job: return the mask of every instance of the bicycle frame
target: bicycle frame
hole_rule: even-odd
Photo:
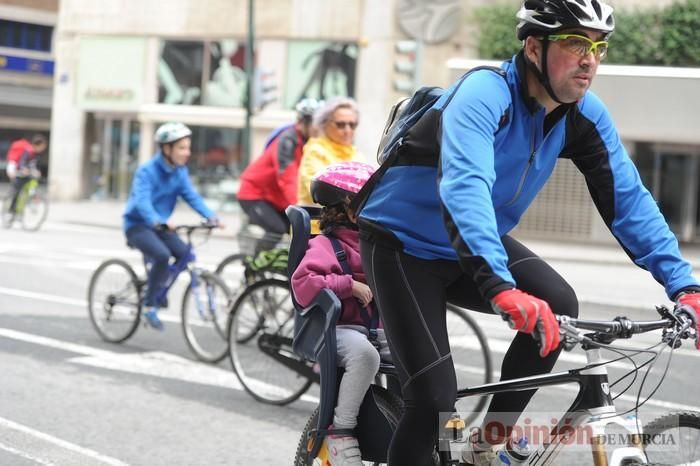
[[[196,257],[191,237],[194,229],[187,228],[187,251],[185,255],[168,266],[168,274],[164,284],[158,291],[156,295],[156,302],[160,303],[163,301],[174,284],[178,276],[185,270],[189,270],[191,281],[190,286],[194,291],[199,289],[200,282],[199,277],[201,270],[196,264]],[[201,315],[205,315],[205,309],[203,309],[202,296],[198,293],[193,293],[198,311]],[[150,257],[144,255],[143,257],[145,270],[148,271],[153,262]],[[215,309],[208,309],[208,311],[213,313]],[[212,303],[211,298],[207,302]],[[208,294],[211,291],[207,290]]]
[[[640,464],[646,463],[646,456],[641,446],[641,431],[635,418],[624,419],[616,414],[616,410],[609,389],[607,365],[610,361],[602,359],[600,348],[583,344],[587,359],[587,365],[582,368],[556,373],[533,376],[486,384],[458,390],[457,399],[479,395],[490,395],[498,393],[526,390],[576,382],[579,386],[579,391],[574,401],[550,432],[550,442],[544,443],[530,455],[527,463],[531,466],[543,466],[552,464],[572,434],[581,426],[586,426],[591,433],[590,442],[594,466],[620,465],[623,460],[638,460]],[[629,435],[630,443],[627,447],[615,449],[608,464],[604,440],[605,428],[610,425],[621,426]],[[441,439],[440,454],[449,453],[449,448],[445,448],[445,439]]]

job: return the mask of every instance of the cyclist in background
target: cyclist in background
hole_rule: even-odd
[[[297,186],[298,170],[302,155],[303,148],[310,136],[313,115],[319,104],[315,99],[305,98],[296,105],[297,119],[295,124],[277,131],[268,142],[262,154],[248,165],[240,177],[240,186],[237,197],[242,209],[248,217],[251,224],[260,225],[266,233],[256,246],[256,251],[272,249],[279,240],[281,236],[289,231],[289,223],[284,210],[289,206],[297,203]]]
[[[3,214],[14,217],[16,209],[16,205],[19,194],[26,183],[33,178],[40,178],[41,174],[37,167],[37,159],[39,154],[46,150],[47,146],[47,140],[45,136],[40,134],[34,134],[29,141],[23,138],[13,142],[8,150],[6,172],[11,184],[11,193],[12,199],[8,211]]]
[[[159,146],[159,150],[152,159],[140,166],[135,173],[124,214],[124,229],[128,244],[136,248],[153,261],[148,276],[148,283],[144,298],[144,306],[148,309],[143,315],[153,328],[160,330],[164,327],[157,314],[158,308],[165,304],[156,301],[158,291],[162,288],[167,277],[169,261],[172,255],[176,260],[184,259],[188,251],[188,247],[173,230],[175,226],[170,219],[175,207],[178,197],[182,197],[190,206],[209,222],[219,224],[217,216],[208,208],[192,185],[186,164],[191,154],[191,130],[182,123],[165,123],[158,128],[155,134],[155,141]]]
[[[613,9],[602,0],[525,0],[518,14],[517,37],[524,45],[518,54],[502,65],[502,76],[492,70],[478,70],[453,85],[422,118],[421,123],[438,127],[439,153],[430,156],[405,137],[398,160],[376,184],[359,219],[363,267],[379,308],[402,386],[405,410],[392,439],[389,454],[389,466],[430,465],[441,413],[453,411],[457,387],[446,329],[445,312],[447,300],[466,308],[499,315],[517,332],[502,362],[501,381],[550,372],[560,352],[558,324],[553,314],[578,316],[578,302],[574,290],[553,268],[509,234],[554,170],[558,158],[569,158],[585,177],[591,196],[608,228],[636,264],[650,272],[673,301],[700,311],[700,287],[690,264],[681,257],[677,241],[626,152],[606,107],[589,89],[614,28]],[[498,445],[504,443],[535,390],[495,394],[481,426],[502,426],[502,439],[490,428],[492,444],[474,430],[461,456],[470,465],[490,465]]]

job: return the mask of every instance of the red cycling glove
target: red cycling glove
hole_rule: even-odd
[[[696,327],[696,349],[700,349],[700,319],[697,318],[700,316],[700,293],[681,293],[677,300],[677,306],[682,309],[677,309],[677,311],[684,311],[683,307],[686,307],[685,311],[693,320]]]
[[[508,321],[511,328],[524,333],[533,335],[540,343],[540,356],[544,357],[557,348],[560,342],[559,325],[548,303],[545,301],[528,294],[518,289],[510,289],[498,293],[492,298],[491,303],[494,310]]]

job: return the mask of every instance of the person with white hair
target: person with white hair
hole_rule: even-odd
[[[359,112],[355,100],[348,97],[334,97],[325,102],[315,113],[313,120],[315,128],[319,131],[319,135],[309,139],[304,148],[299,170],[297,202],[302,205],[313,205],[310,190],[311,179],[324,168],[334,163],[350,161],[365,161],[364,157],[353,144],[355,132],[359,119]]]

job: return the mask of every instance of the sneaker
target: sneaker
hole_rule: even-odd
[[[157,308],[154,308],[143,313],[143,317],[145,318],[149,325],[155,329],[160,331],[164,330],[164,326],[162,322],[159,318],[157,314]]]
[[[330,466],[363,466],[359,444],[356,438],[351,436],[342,436],[328,435],[326,439],[327,443],[328,459]]]
[[[462,461],[469,466],[490,466],[497,455],[498,450],[502,447],[502,445],[488,446],[484,447],[478,444],[479,433],[478,429],[474,429],[470,432],[469,439],[462,451]]]

